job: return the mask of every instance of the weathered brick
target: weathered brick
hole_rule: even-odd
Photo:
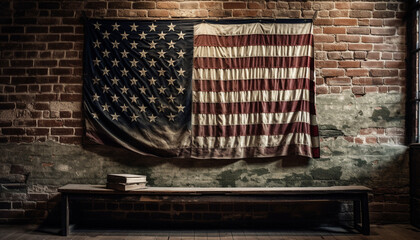
[[[326,68],[322,69],[322,76],[328,77],[333,76],[344,76],[345,72],[345,70],[343,69],[331,69]]]
[[[224,2],[223,4],[223,8],[226,9],[245,9],[246,7],[246,3],[244,2]]]
[[[358,22],[357,19],[351,18],[336,18],[338,19],[334,19],[334,25],[341,26],[356,26]]]
[[[354,2],[356,3],[351,3],[351,9],[360,10],[373,10],[375,6],[375,3],[363,2],[356,2],[358,3]]]
[[[345,34],[346,32],[346,28],[342,27],[323,27],[323,33],[326,34]]]
[[[70,128],[51,128],[51,135],[73,135],[74,133],[74,129]]]

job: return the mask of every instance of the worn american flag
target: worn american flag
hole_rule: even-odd
[[[319,157],[318,129],[316,122],[313,73],[314,69],[312,23],[307,20],[234,20],[221,22],[192,20],[170,21],[96,20],[92,19],[85,24],[84,85],[84,107],[86,115],[86,135],[98,143],[117,144],[139,153],[164,157],[207,158],[247,158],[292,155]]]

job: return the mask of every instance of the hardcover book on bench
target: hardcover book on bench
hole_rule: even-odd
[[[146,181],[146,176],[144,175],[126,174],[108,174],[107,177],[107,182],[110,183],[127,183],[125,184],[132,183],[145,183]]]

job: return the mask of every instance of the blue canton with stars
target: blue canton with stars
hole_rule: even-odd
[[[103,20],[89,19],[85,25],[84,78],[84,105],[86,120],[86,132],[87,136],[99,143],[116,143],[139,153],[168,157],[179,157],[187,155],[190,147],[191,115],[191,97],[193,45],[193,31],[194,21],[155,21]]]

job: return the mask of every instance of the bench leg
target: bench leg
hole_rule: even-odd
[[[361,200],[362,219],[362,233],[365,235],[370,235],[370,226],[369,213],[368,198],[368,194],[366,193],[367,194],[363,194]]]
[[[68,195],[63,193],[62,194],[61,198],[62,202],[61,209],[62,207],[61,216],[61,220],[62,230],[61,234],[66,237],[69,233],[69,202]]]
[[[353,210],[354,226],[356,228],[358,228],[361,219],[359,218],[361,217],[360,210],[360,200],[354,200],[353,203]]]

